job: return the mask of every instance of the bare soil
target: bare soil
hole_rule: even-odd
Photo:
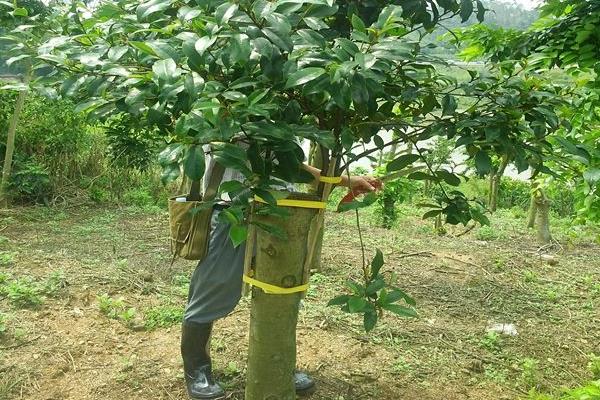
[[[600,247],[591,236],[577,236],[567,227],[556,233],[560,244],[540,249],[534,234],[522,227],[525,223],[506,214],[493,217],[493,230],[478,234],[476,229],[457,238],[462,228],[451,229],[445,237],[434,234],[430,223],[408,210],[393,230],[378,228],[368,215],[362,225],[368,257],[381,247],[386,257],[385,272],[396,275],[397,284],[417,299],[419,318],[407,320],[388,314],[371,334],[363,333],[361,319],[326,306],[328,300],[342,292],[345,280],[360,277],[361,255],[358,236],[351,214],[328,216],[321,271],[314,275],[298,324],[298,365],[315,376],[319,388],[309,399],[338,400],[457,399],[523,399],[532,387],[550,392],[592,379],[586,366],[591,353],[600,354]],[[187,281],[193,270],[193,263],[178,261],[170,267],[166,214],[123,209],[51,209],[34,207],[0,211],[0,286],[0,314],[4,320],[4,332],[0,332],[0,399],[73,400],[186,399],[179,350],[179,324],[165,310],[181,310],[185,303]],[[244,298],[235,312],[217,324],[212,348],[217,378],[227,387],[229,399],[243,399],[249,300]],[[17,305],[6,289],[18,281],[36,288],[45,297],[39,306]],[[486,335],[486,328],[493,323],[513,323],[518,335]],[[100,309],[113,299],[115,314]],[[54,289],[40,289],[54,276]],[[149,323],[152,315],[164,326],[153,327]]]

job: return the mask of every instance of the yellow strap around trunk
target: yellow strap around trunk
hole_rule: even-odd
[[[320,182],[335,184],[338,184],[342,182],[342,177],[334,177],[324,176],[320,176],[319,181],[320,179]]]
[[[243,281],[251,285],[262,289],[264,293],[269,294],[292,294],[300,292],[304,292],[308,290],[309,284],[306,284],[299,286],[289,288],[285,288],[259,281],[246,275],[243,275]]]
[[[327,204],[327,203],[319,201],[300,200],[286,199],[280,199],[276,201],[278,206],[291,207],[307,208],[316,209],[325,209]],[[255,200],[259,202],[266,203],[266,201],[258,196],[255,196]]]

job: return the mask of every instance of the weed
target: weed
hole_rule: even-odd
[[[552,303],[557,303],[560,297],[557,291],[553,289],[549,289],[545,292],[544,296],[546,299],[548,301]]]
[[[497,227],[491,228],[493,227],[487,226],[483,226],[478,229],[478,230],[475,236],[478,240],[489,241],[500,239],[504,237],[504,235],[499,231]]]
[[[227,377],[232,377],[237,376],[241,374],[242,370],[240,369],[235,361],[230,361],[224,369],[223,372]]]
[[[600,380],[600,356],[596,356],[595,354],[590,354],[589,357],[589,361],[587,365],[588,370],[591,372],[594,380]]]
[[[15,260],[14,255],[14,253],[12,253],[3,251],[1,252],[0,253],[0,266],[8,266],[13,264]]]
[[[526,283],[533,283],[537,281],[538,280],[538,276],[537,275],[534,271],[530,270],[527,270],[523,272],[523,278]]]
[[[151,330],[160,327],[169,327],[181,323],[183,316],[183,307],[173,306],[160,306],[158,307],[152,308],[145,312],[145,320],[144,324],[147,330]]]
[[[101,312],[109,318],[117,320],[122,322],[129,327],[132,326],[137,314],[136,309],[127,307],[123,298],[116,299],[112,298],[106,294],[102,294],[104,295],[98,296],[99,308]]]
[[[9,239],[7,237],[3,236],[0,235],[0,245],[3,244],[8,243],[9,241]]]
[[[562,397],[561,400],[600,400],[600,380],[596,380],[585,385],[574,389],[567,392],[565,397]]]
[[[9,276],[7,274],[0,272],[0,285],[1,285],[8,281]],[[0,288],[0,292],[1,294],[1,290]]]
[[[0,313],[0,337],[2,337],[5,333],[7,329],[7,324],[6,326],[7,321],[7,317],[4,314]]]
[[[6,294],[6,296],[13,305],[20,308],[36,307],[42,304],[43,300],[41,296],[39,288],[31,278],[22,278],[8,283],[3,290]]]
[[[404,359],[402,358],[398,358],[394,363],[392,366],[392,373],[396,375],[406,374],[412,370],[412,366]]]
[[[539,368],[539,364],[537,360],[530,358],[525,358],[522,363],[522,369],[521,374],[519,378],[519,382],[526,388],[534,388],[539,386],[540,374]]]
[[[506,269],[506,260],[503,258],[496,258],[493,260],[494,270],[498,272],[502,271]]]
[[[65,288],[67,284],[65,276],[64,271],[58,270],[60,271],[55,271],[44,281],[42,285],[41,290],[45,295],[52,297],[57,296],[60,291]]]
[[[499,333],[492,331],[486,333],[484,337],[480,341],[480,345],[484,348],[490,351],[495,352],[499,352],[501,349],[501,338]]]
[[[484,374],[487,378],[497,383],[501,384],[505,384],[507,381],[507,371],[503,369],[499,369],[493,366],[493,365],[489,365],[485,367]]]

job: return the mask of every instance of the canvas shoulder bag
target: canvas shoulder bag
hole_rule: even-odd
[[[207,206],[206,202],[214,200],[224,174],[224,167],[215,162],[204,196],[200,196],[200,181],[193,181],[189,195],[171,197],[168,203],[169,215],[171,252],[173,256],[173,262],[177,256],[189,260],[202,260],[207,255],[211,226],[211,219],[213,210],[213,206]]]

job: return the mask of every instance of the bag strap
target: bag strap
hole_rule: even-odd
[[[203,201],[212,201],[216,196],[218,188],[224,176],[225,168],[216,161],[213,165],[206,190],[203,197]],[[200,201],[200,185],[201,181],[197,180],[198,181],[193,181],[190,189],[190,193],[189,200],[194,201]]]

